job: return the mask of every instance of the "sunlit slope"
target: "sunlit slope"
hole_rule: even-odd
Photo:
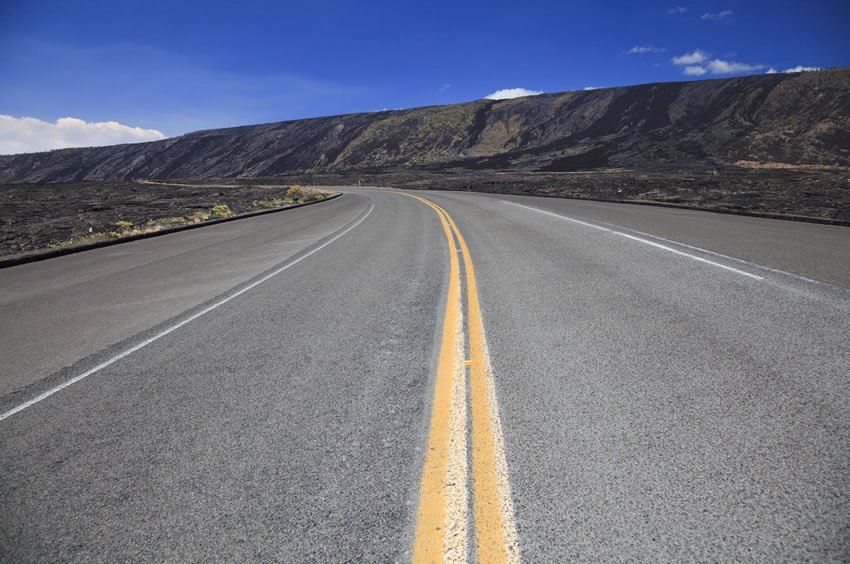
[[[0,181],[15,182],[232,177],[258,177],[301,172],[340,172],[387,169],[569,171],[609,167],[647,168],[716,166],[741,160],[770,163],[850,165],[850,68],[818,72],[762,75],[728,79],[652,84],[545,95],[500,101],[483,100],[462,104],[318,118],[197,132],[158,142],[0,157]]]

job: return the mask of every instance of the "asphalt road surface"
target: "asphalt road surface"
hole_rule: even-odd
[[[0,560],[5,561],[466,561],[850,561],[850,229],[653,207],[480,194],[346,189],[342,197],[325,203],[0,270]]]

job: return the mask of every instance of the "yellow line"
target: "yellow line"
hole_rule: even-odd
[[[461,248],[466,272],[468,329],[472,364],[470,368],[470,393],[472,428],[473,499],[478,561],[489,563],[519,562],[519,554],[516,529],[504,450],[504,446],[492,372],[480,308],[474,269],[468,246],[452,218],[443,210]]]
[[[480,562],[519,562],[519,551],[502,434],[491,364],[483,326],[473,265],[467,244],[450,215],[438,205],[424,198],[410,195],[435,209],[444,225],[447,221],[460,246],[466,271],[468,327],[471,359],[464,361],[465,365],[470,367],[470,396],[472,423],[472,445],[473,501],[475,521],[477,556]]]
[[[414,563],[451,562],[466,562],[468,549],[467,512],[466,395],[465,382],[461,360],[463,359],[463,331],[460,303],[460,281],[458,257],[447,220],[438,212],[450,248],[450,278],[437,372],[435,383],[427,450],[423,470],[417,519],[413,559]]]

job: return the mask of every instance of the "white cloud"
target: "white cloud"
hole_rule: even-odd
[[[751,64],[713,59],[704,64],[686,66],[683,70],[683,74],[690,76],[701,76],[710,73],[716,75],[723,75],[738,74],[765,69],[767,65]],[[776,72],[776,69],[769,69],[767,73]]]
[[[700,49],[696,49],[695,51],[671,59],[674,65],[693,65],[702,63],[708,59],[708,54]]]
[[[681,14],[687,12],[687,8],[682,6],[675,6],[675,7],[668,9],[667,12],[669,14]]]
[[[102,122],[87,122],[80,119],[68,117],[58,119],[54,124],[31,117],[18,118],[0,114],[0,154],[10,154],[43,151],[60,148],[98,146],[160,140],[166,137],[162,132],[152,129],[146,129],[124,125],[114,121]]]
[[[710,61],[707,65],[708,70],[713,74],[736,74],[764,69],[766,65],[754,65],[736,62],[724,61],[719,59],[715,59]]]
[[[678,57],[673,57],[672,60],[674,65],[697,65],[708,60],[708,53],[707,53],[701,49],[697,49],[692,53],[686,53]]]
[[[706,69],[700,66],[687,66],[683,69],[683,73],[688,76],[701,76],[707,73]]]
[[[451,88],[451,84],[446,83],[441,87],[439,88],[439,92],[441,93],[446,91]]]
[[[767,74],[775,74],[778,72],[775,68],[771,67],[764,73]]]
[[[635,46],[628,50],[626,54],[636,54],[657,53],[661,53],[667,50],[663,48],[659,48],[649,45],[644,46]]]
[[[781,72],[786,73],[790,73],[805,72],[818,71],[823,70],[819,67],[810,67],[802,66],[798,65],[798,66],[786,69]]]
[[[671,59],[672,63],[676,65],[684,66],[683,73],[688,76],[701,76],[709,73],[717,75],[721,75],[738,74],[760,70],[767,68],[766,65],[756,64],[751,64],[715,59],[709,60],[709,54],[699,49],[697,49],[692,52]],[[776,69],[771,69],[766,72],[776,72]]]
[[[498,90],[486,96],[485,99],[496,100],[510,99],[527,96],[531,96],[543,94],[543,91],[536,91],[523,88],[510,88],[508,89],[504,89]]]
[[[724,10],[717,13],[706,13],[701,16],[702,19],[708,21],[720,21],[732,15],[734,13],[730,10]]]

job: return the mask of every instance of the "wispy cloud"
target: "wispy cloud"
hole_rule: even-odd
[[[592,86],[586,86],[582,89],[585,91],[590,91],[599,89],[604,87]]]
[[[683,74],[690,76],[701,76],[707,73],[706,69],[700,66],[686,66],[683,70]]]
[[[485,99],[496,100],[511,99],[521,97],[538,95],[543,94],[543,92],[521,88],[509,88],[507,89],[500,89],[486,96]]]
[[[0,108],[0,112],[16,115],[32,115],[51,120],[64,115],[84,116],[93,121],[113,120],[127,124],[146,124],[170,136],[194,130],[231,126],[362,110],[387,104],[386,100],[373,101],[376,91],[372,87],[287,72],[256,73],[245,70],[225,70],[197,57],[189,57],[148,45],[121,43],[81,46],[29,40],[21,42],[28,52],[16,62],[18,72],[27,67],[36,68],[45,61],[51,61],[51,68],[63,69],[61,73],[42,72],[26,82],[5,81],[0,89],[4,99],[21,99],[29,96],[48,109],[44,113],[22,110],[13,113],[8,108]],[[61,97],[52,96],[60,77],[63,90]]]
[[[635,46],[630,49],[625,53],[630,54],[637,54],[658,53],[662,53],[666,51],[666,49],[657,47],[650,45],[646,45],[642,46]]]
[[[710,73],[716,75],[725,75],[738,74],[760,70],[767,68],[767,65],[757,64],[751,64],[732,61],[728,61],[715,58],[711,59],[708,53],[699,49],[697,49],[692,52],[671,59],[672,64],[684,67],[682,71],[685,76],[701,76]]]
[[[706,52],[699,49],[694,50],[694,51],[671,59],[672,63],[676,65],[689,65],[700,64],[707,60],[709,56]]]
[[[687,8],[683,6],[675,6],[675,7],[668,9],[667,12],[669,14],[681,14],[687,12]]]
[[[815,67],[803,66],[799,65],[794,67],[783,70],[782,72],[785,73],[810,72],[823,70],[819,67]]]
[[[737,74],[759,70],[766,68],[766,65],[754,64],[756,65],[737,62],[725,61],[718,59],[713,59],[707,63],[708,70],[713,74],[721,75],[728,74]]]
[[[442,93],[450,89],[452,85],[447,83],[445,83],[439,88],[439,92]]]
[[[702,20],[709,21],[721,21],[733,15],[733,12],[730,10],[724,10],[717,13],[704,13],[701,17]]]
[[[160,140],[167,137],[159,130],[128,126],[114,121],[102,122],[90,122],[70,117],[61,118],[53,123],[30,117],[17,118],[6,115],[0,115],[0,154],[36,152],[62,148],[97,146]]]

